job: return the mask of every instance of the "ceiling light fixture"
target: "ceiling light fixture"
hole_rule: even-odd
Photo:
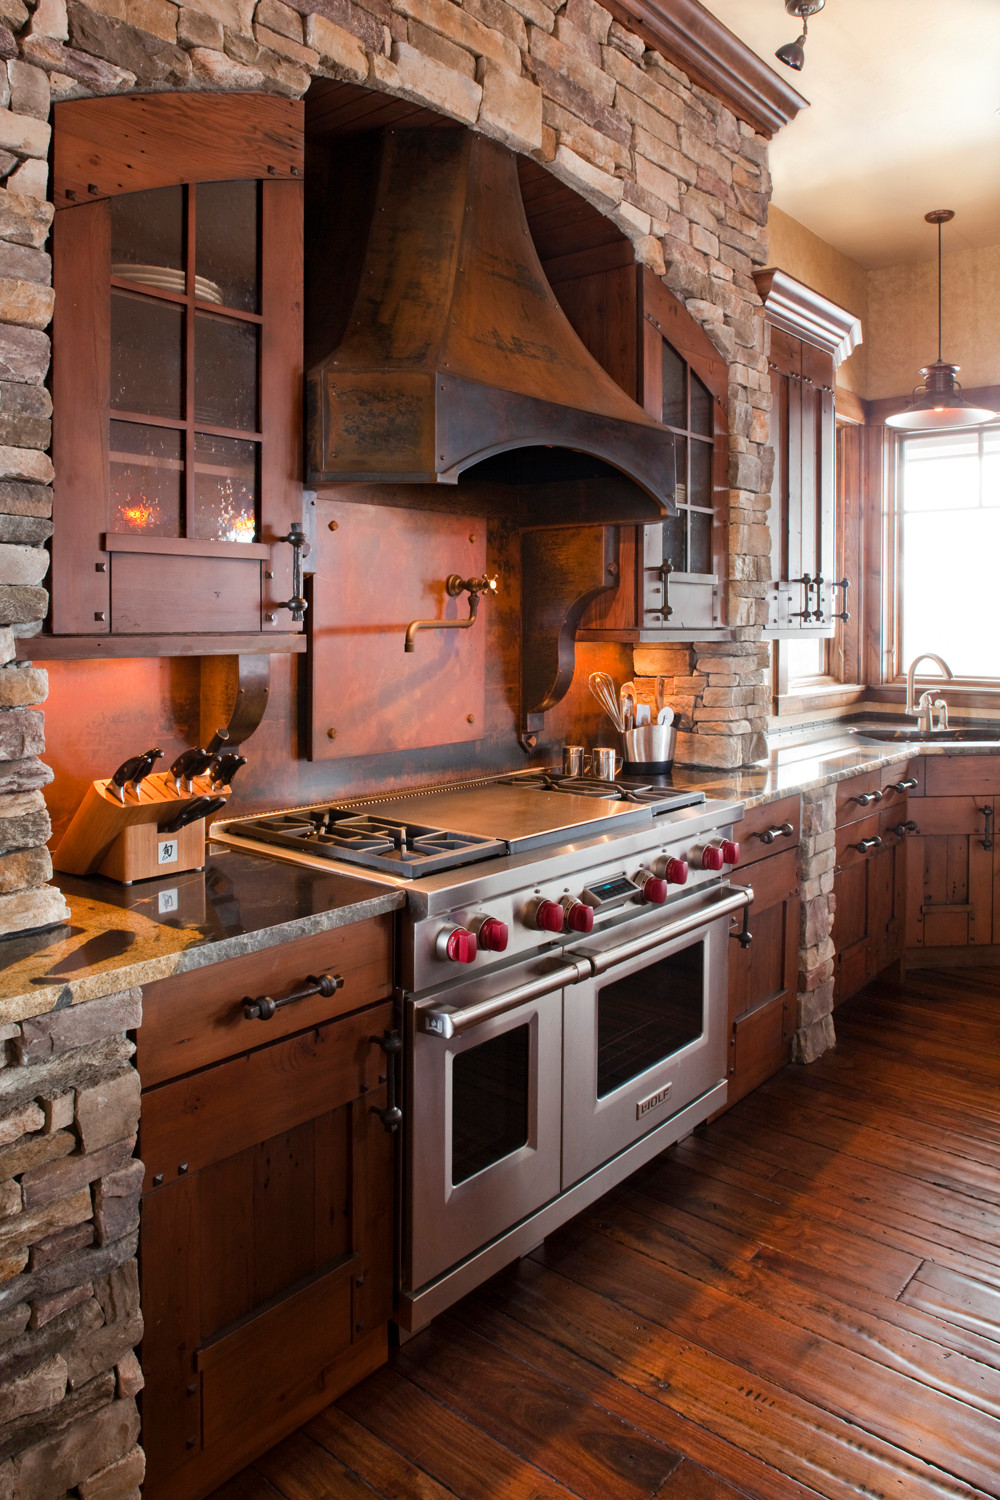
[[[997,412],[969,404],[961,394],[961,387],[955,378],[960,367],[942,361],[942,310],[941,273],[942,261],[941,226],[955,217],[954,211],[941,209],[929,212],[924,217],[927,222],[938,226],[938,359],[920,370],[924,384],[914,388],[910,402],[902,412],[886,418],[886,426],[905,431],[926,431],[974,426],[995,420]]]
[[[775,54],[778,59],[794,70],[801,71],[804,63],[804,45],[807,39],[808,18],[822,9],[826,0],[785,0],[785,8],[788,13],[801,19],[803,28],[802,32],[795,42],[786,44],[778,49]]]

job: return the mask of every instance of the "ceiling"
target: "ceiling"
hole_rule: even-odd
[[[937,231],[922,220],[927,210],[944,207],[956,210],[956,222],[945,227],[946,245],[955,250],[1000,245],[1000,0],[831,0],[810,20],[803,72],[795,73],[773,58],[776,48],[799,35],[800,22],[786,13],[782,0],[700,0],[705,7],[804,94],[811,104],[777,134],[770,151],[775,205],[867,269],[934,257]]]

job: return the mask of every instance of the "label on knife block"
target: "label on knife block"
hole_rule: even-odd
[[[157,863],[161,866],[177,863],[179,855],[179,848],[178,841],[174,838],[157,841]]]

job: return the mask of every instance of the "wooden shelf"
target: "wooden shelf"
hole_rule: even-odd
[[[64,636],[40,635],[16,640],[17,660],[67,660],[131,658],[150,656],[187,656],[304,653],[308,647],[305,633],[284,633],[269,634],[207,635],[188,636],[156,635],[68,635]]]

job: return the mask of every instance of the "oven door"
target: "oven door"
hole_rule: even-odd
[[[566,996],[564,1015],[564,1113],[562,1185],[565,1189],[725,1081],[727,1074],[727,953],[731,917],[752,899],[746,889],[723,887],[708,897],[685,903],[674,910],[651,913],[641,928],[631,922],[625,936],[612,930],[573,952],[591,963],[595,976]]]
[[[560,959],[541,960],[435,998],[407,1001],[411,1061],[406,1092],[407,1133],[403,1289],[413,1291],[432,1280],[559,1194],[560,1186],[562,991],[590,975],[590,965]]]

